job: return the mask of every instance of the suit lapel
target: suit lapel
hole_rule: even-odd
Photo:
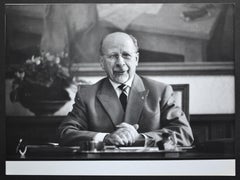
[[[145,89],[144,85],[141,79],[138,75],[135,75],[135,76],[131,89],[128,99],[127,107],[125,115],[124,122],[126,122],[130,124],[134,124],[138,123],[142,110],[144,105],[145,99],[148,94],[149,91]]]
[[[121,106],[122,106],[116,94],[116,93],[108,79],[105,79],[100,89],[97,94],[97,96],[99,100],[110,117],[113,123],[113,124],[117,125],[121,123],[123,120],[124,116],[124,112]]]

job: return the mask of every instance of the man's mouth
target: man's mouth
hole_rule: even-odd
[[[126,73],[128,71],[114,71],[114,74],[120,74],[121,75]]]

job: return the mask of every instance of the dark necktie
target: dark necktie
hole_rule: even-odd
[[[127,104],[127,99],[126,90],[127,86],[123,84],[122,84],[119,86],[117,87],[123,92],[121,93],[119,98],[121,103],[124,110],[125,112]]]

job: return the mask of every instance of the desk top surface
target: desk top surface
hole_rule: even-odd
[[[38,146],[29,146],[29,147],[25,154],[21,156],[22,155],[16,154],[17,155],[7,157],[7,160],[135,160],[163,160],[170,159],[168,160],[181,159],[223,159],[234,158],[234,153],[224,153],[200,152],[193,149],[181,149],[173,151],[160,150],[156,147],[152,148],[144,148],[140,147],[136,148],[125,148],[111,149],[99,151],[96,150],[92,151],[80,151],[79,147],[60,147]]]

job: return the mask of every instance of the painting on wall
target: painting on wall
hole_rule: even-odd
[[[34,54],[39,54],[43,51],[47,51],[55,53],[65,52],[69,54],[69,65],[72,72],[76,72],[82,74],[101,73],[101,69],[98,65],[100,40],[108,33],[118,31],[123,31],[131,34],[137,38],[139,46],[140,60],[139,71],[144,73],[145,71],[149,72],[149,68],[155,67],[157,71],[163,71],[158,67],[165,66],[172,74],[170,66],[176,68],[184,66],[190,69],[197,65],[199,70],[206,67],[211,69],[211,66],[216,65],[222,68],[233,67],[234,56],[233,27],[233,20],[234,4],[204,4],[200,3],[190,4],[162,4],[158,3],[152,4],[96,4],[92,3],[90,4],[45,4],[37,5],[31,4],[6,6],[7,28],[7,63],[18,63],[23,61]]]

